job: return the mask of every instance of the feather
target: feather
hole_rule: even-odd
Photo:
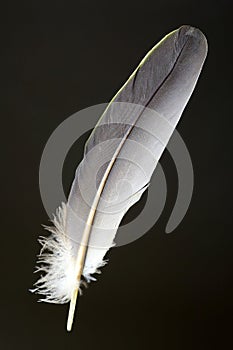
[[[113,246],[116,233],[123,216],[132,205],[139,200],[142,194],[148,186],[150,179],[160,157],[167,144],[194,89],[207,53],[207,41],[201,31],[189,26],[183,26],[168,35],[152,48],[123,86],[110,102],[85,145],[84,157],[77,169],[67,203],[58,208],[53,220],[54,226],[45,228],[52,234],[39,240],[42,246],[38,261],[39,265],[37,270],[43,273],[36,283],[33,291],[44,296],[43,301],[55,303],[65,303],[70,301],[67,329],[71,330],[75,308],[76,300],[81,284],[95,280],[94,274],[106,263],[105,256],[108,250]]]

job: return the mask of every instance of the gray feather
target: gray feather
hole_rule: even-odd
[[[139,200],[147,185],[159,159],[190,97],[195,86],[207,53],[207,42],[200,30],[187,26],[183,26],[170,34],[151,50],[123,87],[112,100],[86,144],[84,158],[77,170],[76,175],[68,201],[67,232],[74,243],[74,254],[78,252],[79,245],[82,241],[82,234],[99,185],[111,161],[114,160],[101,193],[91,225],[88,243],[88,247],[83,274],[87,277],[103,264],[103,259],[108,249],[112,246],[117,229],[124,214],[135,202]]]
[[[84,157],[77,169],[67,203],[60,208],[54,220],[55,227],[48,229],[53,233],[48,237],[40,239],[43,249],[38,261],[43,265],[38,270],[46,273],[36,283],[34,291],[46,296],[44,300],[48,302],[63,303],[71,300],[67,330],[71,329],[77,295],[82,273],[87,282],[94,278],[92,274],[105,264],[104,258],[109,248],[113,246],[116,233],[123,216],[134,203],[139,200],[149,183],[154,170],[172,134],[193,91],[202,68],[207,52],[207,43],[204,35],[198,29],[188,26],[183,26],[168,35],[149,52],[109,104],[85,145]]]

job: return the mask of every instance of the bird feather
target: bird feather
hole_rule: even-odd
[[[36,283],[33,291],[45,296],[40,300],[55,303],[65,303],[70,301],[67,329],[71,330],[77,296],[80,289],[81,284],[95,280],[94,274],[106,263],[105,257],[107,252],[114,244],[114,240],[117,230],[124,215],[133,204],[138,201],[148,185],[154,170],[170,138],[193,91],[202,68],[207,52],[207,41],[201,31],[190,26],[183,26],[168,35],[152,48],[111,101],[107,107],[86,143],[82,162],[78,165],[67,203],[58,208],[53,220],[54,227],[44,227],[51,232],[49,236],[40,238],[42,247],[39,257],[39,265],[38,270],[43,274]]]

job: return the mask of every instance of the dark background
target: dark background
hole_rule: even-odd
[[[1,164],[1,238],[1,332],[0,343],[2,349],[102,349],[232,349],[233,287],[232,277],[233,257],[232,213],[230,209],[232,195],[230,190],[232,171],[230,154],[232,133],[232,1],[132,1],[58,1],[11,1],[2,9],[1,72],[1,142],[5,155]],[[36,279],[33,271],[39,248],[37,237],[44,233],[40,225],[49,223],[41,202],[38,183],[38,171],[41,153],[48,138],[55,128],[66,118],[80,109],[96,104],[109,101],[149,49],[166,34],[183,24],[190,24],[199,28],[206,34],[209,44],[209,54],[195,92],[186,109],[178,128],[191,154],[195,173],[195,188],[192,202],[187,214],[180,226],[170,236],[163,233],[174,203],[177,190],[177,179],[174,165],[166,151],[161,162],[168,182],[168,196],[165,210],[153,229],[134,243],[111,251],[109,255],[110,261],[99,277],[97,283],[93,283],[79,300],[78,311],[72,333],[68,334],[65,329],[68,306],[37,303],[37,296],[27,292]],[[83,139],[77,152],[69,154],[64,169],[64,182],[68,191],[77,162],[82,156]]]

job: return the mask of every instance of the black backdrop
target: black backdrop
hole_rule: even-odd
[[[2,10],[1,73],[2,94],[1,99],[1,142],[5,154],[1,166],[1,238],[1,333],[0,342],[3,349],[94,349],[227,349],[232,347],[233,288],[232,275],[232,251],[233,247],[230,182],[232,169],[230,159],[231,142],[232,98],[232,37],[231,26],[232,16],[231,1],[163,1],[159,0],[134,2],[128,1],[23,1],[12,1]],[[166,151],[161,161],[168,183],[168,196],[164,212],[153,229],[136,242],[118,249],[113,249],[109,255],[110,261],[97,282],[91,285],[80,299],[73,332],[68,334],[65,329],[67,306],[37,303],[37,296],[30,294],[28,290],[36,279],[33,270],[39,248],[37,237],[43,233],[40,223],[46,224],[48,219],[41,203],[38,182],[38,171],[41,153],[50,134],[66,118],[82,108],[108,101],[122,84],[144,55],[161,37],[183,24],[190,24],[200,28],[207,36],[209,44],[209,54],[195,93],[192,97],[178,128],[189,149],[193,161],[195,176],[195,188],[192,202],[187,214],[180,226],[170,236],[164,233],[167,220],[174,204],[177,188],[177,179],[174,165]],[[68,155],[64,170],[64,184],[68,191],[77,163],[81,158],[84,140]]]

